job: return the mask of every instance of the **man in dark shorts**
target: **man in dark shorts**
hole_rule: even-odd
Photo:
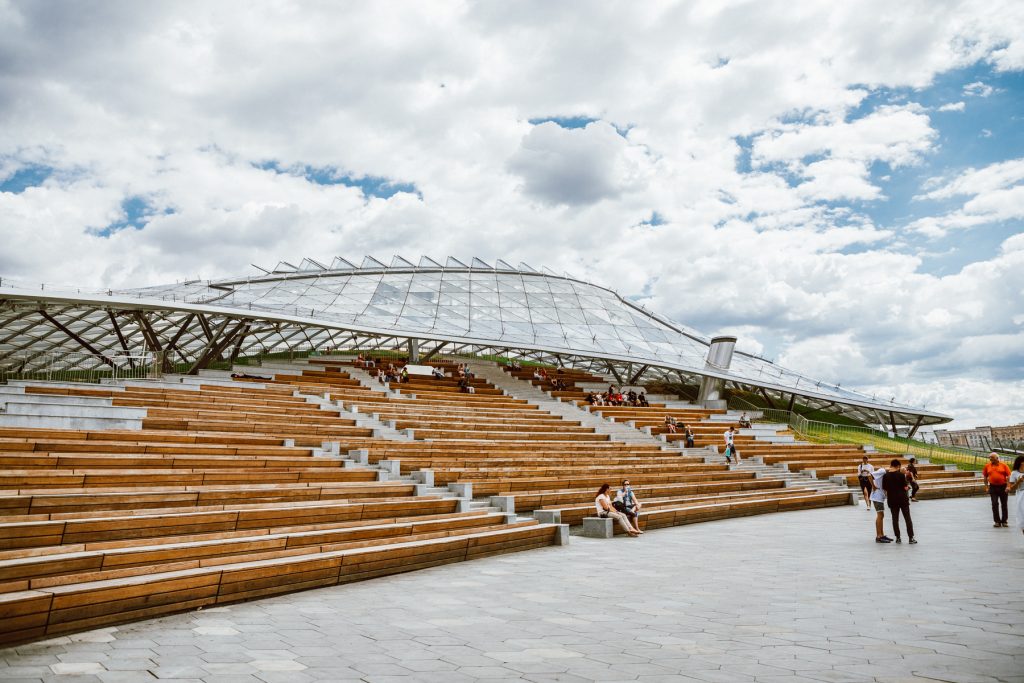
[[[883,476],[882,487],[885,492],[886,501],[890,510],[892,524],[896,543],[902,543],[899,516],[902,514],[906,524],[910,544],[916,544],[917,542],[914,536],[913,524],[910,513],[910,503],[907,491],[909,483],[898,459],[893,459],[888,469]]]
[[[884,535],[883,527],[885,500],[885,490],[881,487],[886,470],[882,468],[878,468],[872,475],[872,492],[870,498],[873,507],[876,513],[875,523],[876,535],[876,543],[890,543],[894,540]]]

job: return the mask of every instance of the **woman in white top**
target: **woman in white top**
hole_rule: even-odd
[[[1024,456],[1017,456],[1014,461],[1009,483],[1008,491],[1015,492],[1015,513],[1017,527],[1024,533],[1024,489],[1024,470]]]
[[[607,493],[611,486],[607,483],[602,485],[597,494],[595,501],[595,507],[598,517],[611,518],[617,521],[623,529],[631,536],[635,537],[642,533],[631,525],[628,517],[624,514],[614,509]]]

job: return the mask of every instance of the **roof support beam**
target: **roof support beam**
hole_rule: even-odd
[[[443,348],[449,343],[447,342],[442,342],[433,349],[421,358],[421,362],[427,362],[433,357]]]
[[[211,340],[195,363],[188,369],[187,374],[192,375],[197,374],[199,370],[206,368],[212,360],[221,354],[228,345],[232,342],[242,329],[248,326],[249,320],[242,320],[227,334],[223,334],[225,328],[230,321],[227,317],[216,332],[216,336],[222,337],[215,342]]]
[[[639,370],[630,377],[628,384],[632,385],[639,381],[639,380],[648,369],[650,367],[646,364],[641,366]]]
[[[794,408],[796,400],[796,397],[795,393],[793,393],[788,404],[787,411],[788,411],[792,412]]]
[[[139,311],[135,311],[134,316],[138,323],[148,347],[154,351],[162,351],[163,349],[158,337],[152,327],[149,320],[143,312]]]
[[[776,409],[776,406],[771,398],[764,388],[759,388],[759,391],[771,409]],[[789,410],[792,410],[792,405],[791,403]]]
[[[123,350],[128,358],[129,365],[131,369],[135,369],[134,360],[131,358],[128,345],[114,314],[113,310],[107,310],[112,327]]]
[[[238,336],[229,359],[229,362],[233,365],[239,354],[244,341],[250,330],[251,324],[247,322],[244,327],[244,328]]]
[[[198,319],[206,337],[208,341],[213,341],[214,336],[211,328],[206,316],[200,313],[198,315]]]
[[[135,317],[140,327],[147,345],[150,349],[158,354],[162,359],[162,371],[166,373],[172,370],[170,360],[164,352],[159,338],[152,326],[146,314],[141,311],[135,311]]]
[[[109,358],[100,352],[88,342],[82,338],[70,329],[65,326],[44,310],[40,310],[40,314],[49,322],[54,326],[92,354],[98,357],[103,362],[111,367],[115,367],[114,362]]]
[[[889,411],[890,422],[894,436],[897,435],[897,431],[896,420],[894,412]]]
[[[187,359],[182,351],[177,346],[178,342],[191,323],[195,318],[195,314],[191,313],[186,317],[177,331],[168,343],[167,346],[167,351],[176,351],[183,361],[187,362]]]
[[[914,438],[923,420],[923,416],[918,416],[917,420],[908,434],[908,438]]]
[[[616,380],[619,385],[622,385],[622,378],[621,376],[613,364],[609,363],[605,363],[608,369]]]

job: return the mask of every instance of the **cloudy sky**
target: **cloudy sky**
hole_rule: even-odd
[[[459,2],[0,2],[0,276],[30,282],[118,288],[242,274],[286,260],[432,255],[521,261],[593,279],[706,333],[736,332],[741,346],[808,374],[957,416],[956,426],[1024,422],[1024,3],[1016,2]]]

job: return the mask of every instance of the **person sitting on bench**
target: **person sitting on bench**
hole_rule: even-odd
[[[751,428],[751,422],[747,416],[748,415],[744,412],[739,419],[739,426],[742,428]]]
[[[628,517],[614,508],[607,493],[610,488],[609,484],[605,483],[600,488],[595,499],[595,507],[598,517],[605,518],[610,518],[618,522],[619,524],[630,536],[635,537],[642,533],[631,525]]]
[[[617,510],[627,516],[634,527],[639,531],[638,515],[642,505],[633,493],[629,480],[624,480],[621,487],[617,492],[612,506]]]
[[[665,426],[669,433],[673,434],[677,433],[676,419],[670,415],[665,415],[664,422]]]

